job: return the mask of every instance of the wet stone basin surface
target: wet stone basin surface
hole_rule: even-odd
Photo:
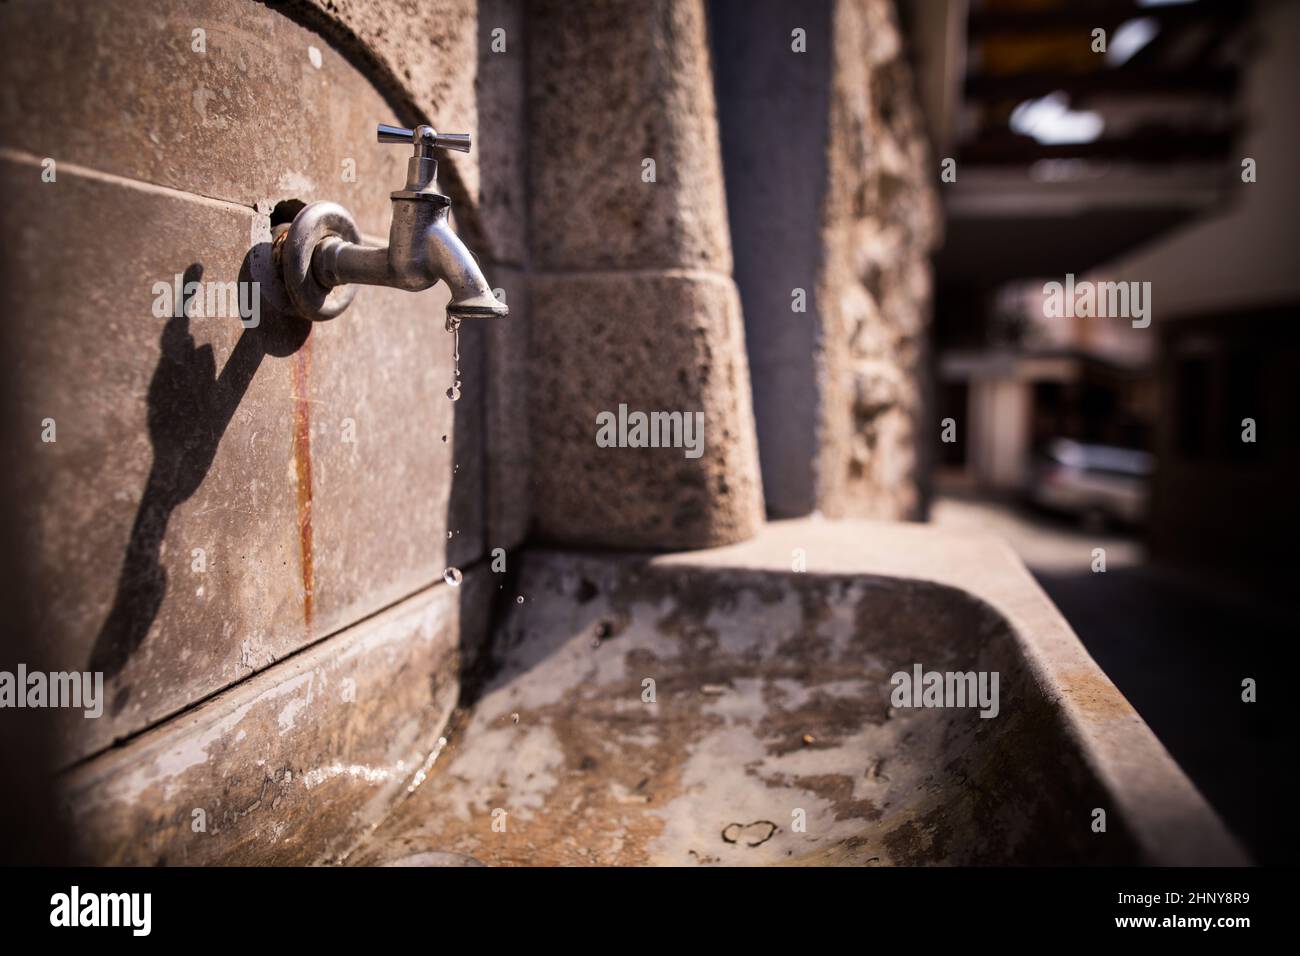
[[[1155,862],[1108,776],[1113,770],[1088,752],[1050,686],[1030,666],[1012,625],[987,602],[956,588],[917,579],[665,563],[633,558],[530,551],[513,586],[524,602],[507,597],[476,688],[467,680],[467,699],[446,730],[447,744],[425,782],[405,798],[350,863],[375,864],[433,853],[495,865],[867,865]],[[978,707],[911,708],[891,706],[891,675],[920,663],[927,671],[998,672],[999,713],[981,719]],[[1174,810],[1192,838],[1209,840],[1209,855],[1232,863],[1232,842],[1171,762]],[[1098,671],[1120,713],[1098,713],[1107,695],[1092,695],[1090,719],[1121,722],[1158,749],[1150,733]],[[1106,833],[1094,832],[1094,808],[1109,808]]]

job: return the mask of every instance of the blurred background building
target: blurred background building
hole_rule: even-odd
[[[1294,114],[1300,56],[1300,4],[1201,0],[918,0],[800,5],[714,1],[711,7],[720,128],[739,292],[742,297],[767,514],[924,518],[950,527],[993,530],[1011,541],[1107,672],[1262,860],[1278,851],[1266,834],[1296,834],[1281,805],[1281,776],[1270,755],[1285,739],[1282,723],[1238,702],[1241,677],[1290,671],[1300,507],[1295,492],[1300,444],[1300,268],[1300,163]],[[1148,318],[1061,314],[1046,306],[1047,283],[1136,283],[1149,292]],[[808,24],[836,39],[788,66],[770,36]],[[786,301],[812,275],[807,321],[792,321]]]
[[[992,491],[1015,492],[1035,480],[1033,459],[1054,438],[1154,452],[1144,519],[1153,555],[1171,561],[1269,568],[1286,559],[1298,517],[1293,496],[1276,493],[1297,479],[1297,336],[1290,315],[1300,295],[1300,280],[1290,251],[1298,238],[1294,111],[1300,12],[1286,3],[1126,2],[1056,4],[989,0],[935,25],[933,13],[917,17],[931,133],[941,153],[955,157],[960,175],[942,189],[948,238],[936,260],[938,413],[968,423],[959,441],[940,448],[940,473]],[[1142,329],[1116,318],[1044,318],[1041,289],[1069,274],[1082,280],[1150,282],[1154,323]],[[1242,441],[1243,419],[1271,422],[1272,438]],[[1093,52],[1095,30],[1105,30],[1106,52]]]
[[[966,4],[903,3],[930,137],[938,156],[955,158],[956,180],[940,184],[946,241],[935,257],[934,363],[935,419],[956,422],[955,441],[935,440],[931,519],[942,523],[995,529],[1011,540],[1102,665],[1261,859],[1280,859],[1273,836],[1296,833],[1281,807],[1282,778],[1272,762],[1272,748],[1283,746],[1284,727],[1236,703],[1232,685],[1252,673],[1292,667],[1300,441],[1300,277],[1295,252],[1300,239],[1300,151],[1294,118],[1300,75],[1300,5],[1283,2],[985,0]],[[1151,283],[1151,325],[1139,329],[1123,317],[1051,318],[1044,306],[1044,285],[1069,276],[1081,280]],[[1098,546],[1109,558],[1105,574],[1087,565]]]

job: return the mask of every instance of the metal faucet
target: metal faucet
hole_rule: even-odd
[[[448,216],[452,200],[437,191],[435,148],[470,151],[470,135],[439,133],[426,124],[410,129],[382,124],[378,128],[378,143],[413,143],[414,153],[409,161],[406,187],[391,194],[393,210],[387,247],[364,246],[352,216],[339,204],[322,200],[304,206],[289,226],[275,237],[274,251],[289,297],[297,313],[313,320],[330,320],[345,310],[351,302],[358,284],[388,286],[418,293],[443,279],[453,293],[447,308],[448,329],[463,319],[506,316],[509,308],[497,299],[482,274],[476,258],[452,231]]]

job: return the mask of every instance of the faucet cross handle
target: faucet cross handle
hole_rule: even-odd
[[[440,133],[427,125],[420,125],[412,129],[386,124],[378,124],[378,143],[390,144],[395,143],[414,144],[418,155],[429,155],[434,148],[448,149],[468,153],[471,148],[471,134],[447,133]]]

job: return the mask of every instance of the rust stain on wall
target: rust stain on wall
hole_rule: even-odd
[[[314,578],[312,524],[311,423],[310,400],[308,394],[311,365],[311,341],[309,337],[295,354],[292,369],[293,421],[293,450],[296,479],[297,512],[300,544],[300,559],[303,593],[304,624],[310,629],[313,616]]]

